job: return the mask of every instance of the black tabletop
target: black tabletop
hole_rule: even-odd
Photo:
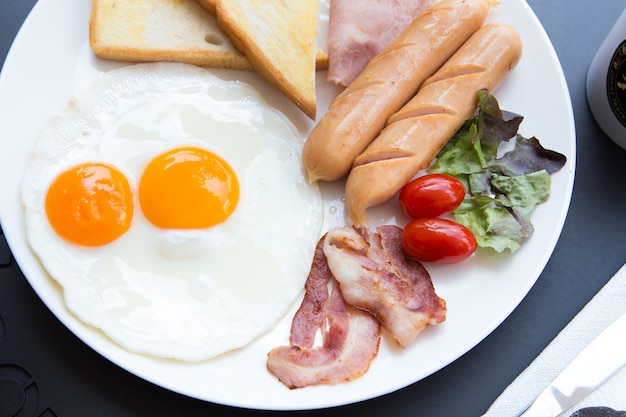
[[[596,50],[625,6],[621,0],[528,0],[549,35],[563,66],[574,108],[577,134],[576,178],[572,202],[562,235],[545,269],[525,299],[495,331],[468,353],[435,374],[399,391],[361,403],[331,409],[291,413],[300,415],[423,416],[480,416],[508,384],[513,380],[626,261],[626,152],[609,140],[596,125],[587,106],[584,87],[587,69]],[[104,359],[85,345],[63,326],[38,298],[13,260],[4,240],[0,238],[0,417],[13,416],[193,416],[268,415],[281,413],[235,409],[191,399],[168,391],[137,378]],[[1,0],[0,5],[0,55],[2,64],[19,29],[36,0]]]

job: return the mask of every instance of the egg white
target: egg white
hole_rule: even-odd
[[[84,94],[72,100],[67,109],[47,126],[33,154],[24,179],[22,193],[28,242],[50,275],[62,286],[67,307],[81,320],[100,329],[113,340],[131,351],[188,361],[204,360],[244,346],[274,326],[301,294],[322,225],[322,202],[318,188],[305,180],[300,160],[302,140],[287,118],[266,103],[253,87],[241,82],[223,80],[203,69],[184,64],[156,63],[133,65],[108,72]],[[240,182],[240,198],[236,209],[228,220],[214,227],[200,230],[164,230],[151,225],[144,217],[136,197],[133,224],[128,232],[111,244],[94,248],[81,247],[63,240],[50,228],[44,209],[47,188],[54,177],[64,170],[81,162],[98,161],[112,163],[127,176],[135,192],[142,170],[153,157],[171,148],[188,145],[202,147],[221,155],[234,169]]]

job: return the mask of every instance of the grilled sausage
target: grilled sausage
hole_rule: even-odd
[[[431,75],[482,25],[491,6],[492,0],[443,0],[418,17],[385,49],[370,61],[363,71],[331,104],[329,109],[309,135],[303,149],[303,161],[310,183],[319,180],[331,181],[343,177],[349,170],[354,160],[381,131],[388,117],[403,106],[416,92],[423,81]]]
[[[366,208],[386,202],[407,183],[419,170],[427,168],[438,152],[467,119],[471,118],[476,110],[478,102],[477,91],[483,89],[493,92],[518,63],[522,52],[522,42],[516,31],[507,24],[492,23],[481,28],[447,61],[445,65],[426,81],[415,96],[401,109],[390,117],[384,131],[356,158],[346,183],[346,212],[357,226],[366,223]]]

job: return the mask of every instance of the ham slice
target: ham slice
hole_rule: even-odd
[[[268,355],[267,369],[284,384],[291,389],[320,384],[333,384],[350,381],[364,374],[377,354],[380,340],[380,323],[370,314],[347,305],[342,296],[341,291],[328,268],[322,247],[323,237],[318,244],[310,273],[305,286],[306,291],[302,304],[293,318],[290,339],[290,346],[281,346],[271,350]],[[320,347],[314,347],[315,335],[320,330],[324,341]]]
[[[330,2],[329,17],[328,52],[329,60],[328,80],[337,84],[347,86],[360,74],[367,63],[403,31],[411,21],[434,5],[438,0],[333,0]]]
[[[410,258],[404,252],[401,245],[402,229],[396,226],[382,226],[377,229],[377,233],[372,233],[365,229],[357,229],[350,227],[337,228],[328,233],[324,242],[324,250],[331,273],[340,284],[344,299],[351,305],[369,312],[379,319],[385,329],[400,346],[405,347],[415,340],[419,333],[429,325],[433,325],[443,322],[446,316],[446,302],[436,295],[430,276],[421,263]]]

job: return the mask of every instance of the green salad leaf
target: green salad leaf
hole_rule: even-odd
[[[531,214],[536,206],[548,200],[550,196],[551,174],[561,169],[567,160],[565,155],[543,148],[537,138],[525,138],[517,132],[524,117],[500,109],[497,99],[486,90],[482,90],[478,93],[479,105],[476,115],[465,123],[445,145],[428,171],[432,173],[443,173],[454,176],[464,183],[467,193],[463,202],[453,213],[454,218],[473,232],[480,246],[492,248],[498,252],[508,250],[514,252],[532,235],[534,228],[530,221]],[[503,145],[512,149],[499,156]]]

